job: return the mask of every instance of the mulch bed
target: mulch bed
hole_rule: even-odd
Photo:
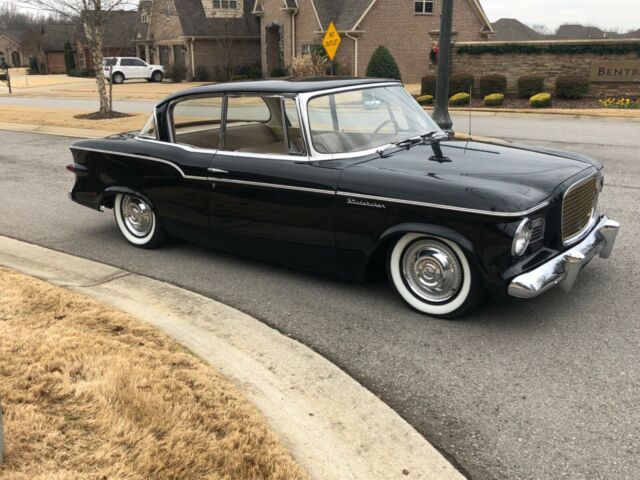
[[[84,114],[73,116],[77,119],[94,120],[114,119],[119,118],[126,118],[134,115],[126,114],[121,112],[113,111],[110,112],[106,113],[95,112],[87,114]]]

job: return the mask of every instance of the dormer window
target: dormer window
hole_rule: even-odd
[[[434,14],[434,0],[415,0],[415,14]]]
[[[227,9],[225,10],[233,9],[237,9],[237,0],[213,0],[213,5],[215,9]]]

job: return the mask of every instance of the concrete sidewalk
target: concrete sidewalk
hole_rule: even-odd
[[[385,404],[333,364],[308,348],[268,327],[254,318],[207,298],[177,287],[109,266],[0,236],[0,264],[24,273],[93,297],[155,325],[233,380],[247,397],[260,409],[274,430],[283,440],[298,462],[317,480],[381,480],[406,479],[460,480],[464,478],[447,460],[405,421]]]

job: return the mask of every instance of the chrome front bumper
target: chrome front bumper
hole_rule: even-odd
[[[610,219],[605,215],[600,220],[597,225],[584,240],[567,251],[529,272],[521,275],[512,280],[508,289],[509,295],[521,298],[532,298],[540,295],[558,284],[565,292],[569,292],[573,287],[580,271],[594,256],[598,255],[602,258],[608,258],[611,254],[616,238],[620,224]]]

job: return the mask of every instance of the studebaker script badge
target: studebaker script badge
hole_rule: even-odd
[[[347,204],[351,205],[355,205],[375,208],[382,209],[386,209],[386,205],[376,202],[356,199],[349,197],[347,199]]]

